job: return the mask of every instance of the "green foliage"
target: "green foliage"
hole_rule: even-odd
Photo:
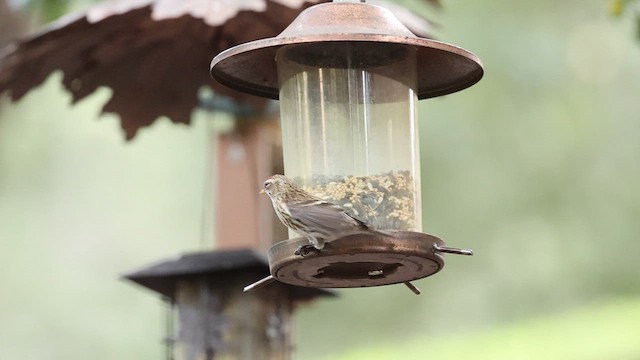
[[[416,283],[424,293],[417,297],[401,285],[342,291],[339,299],[321,301],[297,311],[295,344],[297,359],[398,359],[638,359],[640,279],[637,275],[640,231],[640,126],[638,46],[627,39],[632,25],[627,4],[619,22],[613,22],[603,3],[580,0],[490,1],[446,0],[445,11],[438,12],[439,38],[475,51],[485,64],[486,78],[468,91],[420,103],[424,230],[443,237],[450,245],[475,249],[472,258],[448,256],[443,272]],[[0,99],[0,261],[7,270],[0,274],[3,290],[0,299],[0,359],[146,359],[162,357],[163,313],[156,295],[118,280],[119,274],[157,260],[201,247],[202,208],[210,199],[203,196],[207,143],[211,130],[208,119],[195,117],[193,127],[175,126],[166,119],[143,131],[132,143],[124,144],[115,117],[96,118],[109,93],[105,90],[71,107],[69,95],[60,90],[60,73],[16,105]]]
[[[407,360],[430,359],[517,360],[602,360],[606,359],[631,360],[640,358],[640,344],[637,340],[640,333],[640,298],[620,298],[588,306],[565,313],[537,318],[500,326],[483,331],[464,331],[454,334],[442,336],[422,336],[413,333],[411,338],[402,340],[392,346],[375,344],[370,347],[352,350],[340,356],[332,356],[325,359],[348,360],[366,359],[373,360],[400,358]]]
[[[640,171],[637,159],[640,149],[637,95],[640,91],[637,45],[626,38],[630,24],[613,22],[601,2],[567,1],[509,1],[475,2],[450,0],[444,3],[446,11],[439,13],[440,37],[477,53],[484,63],[486,74],[479,84],[463,92],[420,103],[424,230],[443,237],[450,245],[475,249],[473,258],[448,257],[443,272],[417,283],[424,293],[417,298],[401,287],[344,291],[341,299],[320,304],[299,316],[299,359],[310,359],[315,354],[337,357],[345,349],[364,348],[374,343],[391,350],[399,358],[403,358],[405,349],[398,341],[409,338],[423,339],[466,331],[472,332],[549,314],[560,314],[605,296],[640,293],[636,255],[639,251]],[[321,326],[327,314],[344,321],[328,330]]]
[[[72,3],[72,0],[30,0],[29,5],[34,12],[40,15],[41,21],[45,23],[55,20],[67,13],[70,3]]]
[[[610,0],[610,4],[609,11],[611,15],[615,17],[619,17],[628,16],[632,18],[635,24],[635,34],[638,41],[640,41],[640,11],[639,6],[640,2],[637,0]]]
[[[610,0],[609,12],[614,16],[620,16],[624,13],[626,6],[629,1],[630,0]]]
[[[73,12],[90,5],[99,3],[105,0],[96,0],[24,0],[26,6],[29,10],[36,18],[36,22],[40,24],[48,23],[54,21],[68,13]]]

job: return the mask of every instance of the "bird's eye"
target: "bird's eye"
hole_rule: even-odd
[[[265,181],[263,185],[265,189],[266,188],[269,188],[271,184],[271,181]]]

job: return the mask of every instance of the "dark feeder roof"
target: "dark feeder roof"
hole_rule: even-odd
[[[255,251],[247,249],[239,250],[224,250],[183,254],[177,259],[164,260],[136,271],[125,274],[124,278],[161,294],[171,299],[175,298],[176,283],[181,280],[199,277],[205,277],[213,281],[226,282],[236,274],[255,274],[255,280],[268,276],[269,272],[267,259]],[[334,292],[322,289],[286,285],[291,291],[292,300],[306,300],[321,296],[335,296]]]

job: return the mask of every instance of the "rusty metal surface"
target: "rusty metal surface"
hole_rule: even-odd
[[[291,348],[291,321],[295,305],[289,295],[286,284],[279,284],[248,294],[241,292],[242,284],[251,279],[250,274],[238,273],[226,284],[216,283],[204,278],[181,279],[177,284],[177,294],[174,302],[178,320],[177,329],[169,338],[174,341],[174,351],[172,359],[183,360],[226,359],[278,359],[285,360],[290,358]]]
[[[326,42],[366,42],[373,46],[377,43],[394,43],[412,46],[417,50],[418,86],[417,92],[420,99],[444,95],[464,89],[478,82],[483,77],[483,69],[480,59],[472,53],[456,46],[415,36],[388,10],[378,6],[360,3],[326,3],[313,6],[304,11],[280,34],[276,37],[249,42],[229,49],[215,56],[211,63],[211,75],[222,84],[237,90],[268,98],[277,99],[279,95],[276,61],[276,51],[284,45]]]
[[[241,249],[239,250],[213,251],[184,254],[177,258],[165,260],[123,275],[124,278],[173,299],[176,295],[176,287],[179,281],[186,279],[204,278],[221,285],[236,286],[238,292],[242,292],[242,288],[246,283],[257,280],[269,274],[267,259],[253,250]],[[318,296],[332,296],[333,293],[321,290],[303,288],[294,286],[289,289],[293,300],[305,300],[314,298]],[[235,278],[240,276],[244,280],[237,285]]]
[[[31,36],[0,50],[0,94],[7,93],[14,102],[21,99],[27,92],[41,84],[54,70],[61,70],[64,74],[63,85],[71,93],[74,103],[90,95],[98,88],[104,86],[112,89],[112,96],[102,108],[103,113],[118,114],[127,140],[133,138],[138,130],[153,123],[158,117],[165,116],[175,123],[189,124],[192,110],[198,105],[198,90],[205,85],[212,87],[216,95],[227,97],[260,115],[265,109],[266,100],[232,90],[211,80],[207,73],[210,59],[216,54],[230,47],[257,39],[276,36],[305,8],[318,0],[237,0],[232,2],[217,0],[115,0],[91,7],[85,12],[64,17]],[[406,11],[400,15],[421,32],[431,28],[427,21]],[[215,110],[226,111],[230,109],[221,108]]]
[[[150,125],[160,116],[166,116],[176,123],[189,123],[192,110],[198,105],[198,89],[205,85],[211,86],[218,95],[226,96],[252,107],[258,113],[264,108],[265,100],[231,90],[212,81],[207,73],[209,61],[213,55],[233,45],[278,34],[299,12],[300,8],[292,8],[271,0],[258,0],[262,7],[243,11],[243,1],[219,3],[218,10],[208,2],[179,0],[110,2],[91,9],[86,13],[67,17],[27,40],[10,46],[3,51],[0,60],[0,94],[7,91],[13,101],[19,100],[29,91],[40,84],[55,70],[62,70],[64,74],[63,85],[72,95],[74,103],[94,92],[98,87],[105,86],[114,90],[111,99],[103,106],[102,113],[118,113],[127,139],[133,138],[139,128]],[[208,17],[220,20],[214,25],[207,23]],[[209,6],[209,12],[193,8]],[[229,8],[237,10],[229,13]]]
[[[444,267],[444,259],[433,245],[444,246],[443,240],[432,235],[406,231],[397,231],[392,236],[375,233],[363,233],[351,234],[326,244],[320,252],[310,254],[304,257],[293,255],[299,246],[308,244],[308,240],[301,238],[287,240],[274,245],[269,252],[270,273],[279,281],[288,284],[309,287],[336,288],[368,287],[400,283],[416,280],[435,274]]]

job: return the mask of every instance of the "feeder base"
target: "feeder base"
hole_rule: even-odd
[[[301,246],[310,244],[306,238],[288,239],[272,246],[268,256],[271,275],[278,281],[296,286],[326,288],[345,288],[377,286],[408,282],[426,277],[436,273],[444,267],[444,257],[438,252],[448,252],[443,240],[435,236],[423,233],[404,231],[390,231],[385,230],[384,234],[368,232],[350,234],[325,244],[325,248],[317,252],[313,252],[303,257],[294,253]]]

